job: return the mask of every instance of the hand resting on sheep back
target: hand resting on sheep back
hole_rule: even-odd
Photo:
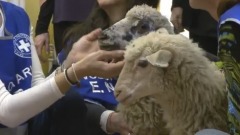
[[[146,135],[150,133],[152,135],[158,135],[165,134],[160,125],[158,125],[160,120],[166,123],[161,125],[167,128],[169,135],[194,135],[197,131],[208,128],[216,129],[227,132],[227,101],[224,77],[214,64],[213,64],[205,57],[202,49],[198,48],[196,44],[181,35],[172,35],[165,33],[152,32],[152,33],[134,40],[127,48],[125,54],[125,64],[121,72],[115,87],[115,95],[120,104],[118,108],[119,112],[123,115],[128,124],[133,128],[134,135]],[[147,103],[139,105],[142,100],[148,101],[146,99],[154,101],[149,104]],[[145,112],[150,109],[153,113],[141,116],[141,112]],[[156,115],[159,111],[163,115]],[[155,117],[155,120],[150,119]]]

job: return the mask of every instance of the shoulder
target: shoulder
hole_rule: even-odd
[[[235,35],[238,35],[240,32],[240,24],[234,21],[229,21],[231,20],[227,21],[224,23],[220,24],[219,28],[219,32],[221,32],[218,34],[226,33],[231,33]]]
[[[22,8],[13,4],[8,2],[0,1],[1,4],[3,8],[5,15],[12,16],[13,19],[13,17],[16,18],[23,18],[23,17],[29,20],[29,18],[25,10]]]

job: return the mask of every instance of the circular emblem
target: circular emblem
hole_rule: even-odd
[[[14,49],[14,53],[18,56],[24,58],[31,58],[31,44],[30,39],[28,35],[23,33],[20,33],[16,35],[13,38]]]

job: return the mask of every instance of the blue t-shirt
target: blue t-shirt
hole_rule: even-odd
[[[86,76],[80,80],[80,84],[81,84],[80,88],[74,86],[70,88],[78,92],[84,99],[86,101],[102,105],[108,109],[113,109],[118,103],[115,98],[114,95],[114,88],[117,81],[117,79],[115,78],[104,78],[92,76]],[[58,59],[59,63],[63,63],[63,62],[66,58],[66,56],[64,52],[62,50],[58,55]]]

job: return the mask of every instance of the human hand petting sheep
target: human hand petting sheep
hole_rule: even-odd
[[[132,130],[126,123],[122,117],[123,116],[119,113],[114,112],[109,116],[107,124],[107,131],[112,133],[115,132],[119,133],[121,135],[133,135]]]
[[[113,77],[118,76],[123,66],[124,62],[118,60],[122,60],[123,58],[124,51],[118,50],[120,51],[104,51],[99,49],[99,46],[97,41],[98,37],[101,32],[101,29],[97,29],[79,39],[77,42],[75,42],[65,61],[64,62],[64,66],[66,67],[70,67],[72,63],[74,63],[80,60],[82,60],[80,62],[85,66],[80,66],[85,69],[83,69],[83,75],[91,75],[105,77]],[[108,62],[111,61],[113,62]]]
[[[95,52],[99,50],[99,47],[97,41],[98,36],[101,32],[101,29],[97,29],[93,31],[86,35],[85,35],[76,42],[74,44],[65,61],[64,62],[64,66],[68,67],[69,66],[73,63],[79,60],[80,60],[90,53],[91,53]]]

